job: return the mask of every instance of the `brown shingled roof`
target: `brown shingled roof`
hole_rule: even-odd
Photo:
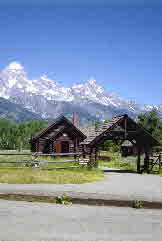
[[[94,128],[92,131],[90,130],[87,136],[87,138],[80,144],[90,144],[95,138],[101,134],[106,130],[110,128],[120,120],[124,118],[123,117],[126,115],[120,115],[122,116],[113,117],[112,120],[99,126],[98,128]],[[88,130],[87,131],[88,133]]]
[[[143,146],[147,144],[152,145],[150,146],[159,145],[161,144],[148,132],[148,130],[141,125],[137,123],[132,119],[126,115],[120,115],[122,116],[113,117],[111,121],[100,126],[98,127],[100,128],[96,129],[89,133],[89,134],[86,139],[82,142],[79,144],[85,144],[91,146],[97,145],[101,142],[104,141],[105,136],[109,136],[109,131],[111,134],[111,131],[124,132],[126,131],[128,133],[129,131],[129,136],[130,140],[135,138],[134,137],[133,135],[137,136],[136,137],[136,138],[140,138]],[[126,119],[127,123],[127,127],[131,130],[125,130],[124,124]],[[130,134],[131,132],[132,130],[134,133],[134,134]],[[119,128],[115,130],[114,128]],[[132,127],[133,125],[133,129]]]

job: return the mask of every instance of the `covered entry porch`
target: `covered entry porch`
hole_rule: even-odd
[[[99,158],[98,157],[99,150],[99,146],[107,140],[111,140],[118,144],[122,144],[127,139],[134,147],[136,158],[136,169],[139,174],[145,171],[149,173],[151,169],[155,164],[159,165],[159,170],[161,161],[160,156],[155,160],[151,158],[152,154],[152,147],[160,144],[155,138],[151,136],[149,132],[142,126],[136,122],[126,115],[122,115],[114,118],[109,122],[99,127],[93,135],[89,136],[82,144],[83,149],[84,153],[89,155],[91,166],[97,167]],[[141,162],[141,155],[144,155],[144,162]]]

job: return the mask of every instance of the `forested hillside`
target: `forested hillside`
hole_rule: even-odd
[[[0,148],[1,150],[5,149],[10,150],[18,149],[17,150],[25,149],[29,149],[30,147],[29,141],[31,137],[35,135],[44,128],[45,128],[48,126],[48,122],[47,121],[39,120],[34,120],[26,122],[18,123],[13,123],[6,119],[2,118],[0,120]]]

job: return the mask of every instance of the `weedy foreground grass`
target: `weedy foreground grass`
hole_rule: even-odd
[[[106,160],[102,160],[102,158],[99,158],[99,166],[103,167],[107,167],[117,169],[133,171],[136,171],[137,167],[136,168],[137,163],[136,165],[137,160],[136,162],[137,157],[131,156],[126,157],[122,157],[121,154],[117,153],[113,153],[105,152],[104,153],[105,158],[107,155],[108,159],[106,162]],[[142,159],[141,162],[143,161]]]
[[[0,169],[0,183],[17,184],[37,184],[41,183],[48,184],[79,184],[98,181],[98,180],[102,180],[104,177],[104,173],[98,170],[90,170],[78,168],[61,170],[41,170],[28,168],[24,169],[7,169],[3,168],[5,169]]]

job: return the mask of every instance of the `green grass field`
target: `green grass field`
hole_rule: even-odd
[[[7,183],[14,184],[12,183],[23,184],[34,184],[38,183],[59,184],[80,184],[89,182],[93,182],[104,179],[104,175],[101,171],[97,170],[91,170],[76,168],[77,169],[55,170],[38,170],[29,168],[27,169],[0,169],[0,183]]]
[[[117,169],[125,170],[136,171],[137,167],[136,168],[136,163],[137,157],[132,156],[124,157],[121,156],[120,153],[115,153],[105,152],[100,154],[105,157],[107,156],[109,160],[107,161],[101,159],[103,158],[99,158],[99,166],[103,167],[107,167]],[[143,162],[143,157],[142,160]]]
[[[85,168],[80,168],[73,158],[74,157],[39,157],[38,160],[45,161],[58,161],[58,163],[45,163],[41,162],[40,168],[50,168],[61,167],[76,166],[76,168],[70,169],[64,169],[42,170],[30,168],[26,168],[26,163],[13,163],[11,164],[6,161],[11,162],[21,160],[31,160],[31,156],[8,155],[2,156],[0,154],[0,161],[6,162],[6,163],[0,163],[0,183],[15,183],[26,184],[38,183],[61,184],[78,184],[97,181],[104,179],[104,173],[96,169],[92,170],[88,170]],[[65,163],[61,163],[65,160],[72,160],[71,162]],[[16,168],[20,166],[22,168]]]
[[[115,153],[105,152],[100,154],[105,157],[106,157],[107,155],[108,159],[107,161],[102,160],[102,158],[100,158],[99,162],[99,166],[102,167],[107,167],[117,169],[132,171],[137,171],[137,157],[135,156],[122,157],[120,153]],[[162,176],[162,171],[161,169],[160,174],[158,173],[159,167],[158,165],[155,165],[151,171],[150,172],[150,173]],[[144,164],[144,155],[141,155],[141,168]],[[144,173],[146,173],[145,171]]]
[[[37,158],[38,161],[42,161],[40,163],[40,168],[46,168],[63,167],[74,166],[78,166],[77,161],[76,163],[72,155],[72,157],[61,157],[57,156],[52,157],[48,156],[46,157],[42,156]],[[7,163],[8,162],[21,161],[21,160],[25,161],[26,160],[31,161],[32,160],[32,156],[30,154],[29,156],[23,155],[3,155],[5,156],[0,155],[0,161],[4,162],[5,163],[0,163],[0,168],[11,167],[24,167],[28,166],[28,164],[30,165],[30,162],[28,163]],[[58,161],[58,163],[47,163],[44,161]],[[71,162],[65,163],[60,162],[65,160],[71,160]]]

